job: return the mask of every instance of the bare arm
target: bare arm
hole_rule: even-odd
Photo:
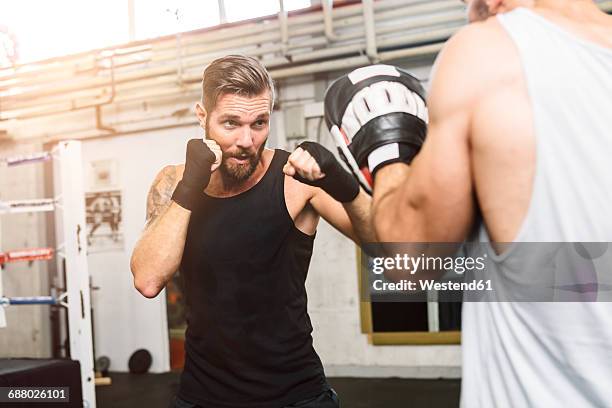
[[[182,256],[191,212],[171,201],[172,193],[180,178],[177,174],[177,166],[166,166],[157,176],[150,189],[147,200],[147,219],[145,229],[132,254],[130,265],[136,289],[144,296],[150,298],[157,296],[178,269]]]
[[[465,28],[448,42],[436,61],[428,104],[430,116],[427,138],[420,153],[410,166],[403,164],[392,164],[381,169],[376,176],[373,204],[373,223],[378,239],[383,242],[462,242],[467,236],[473,222],[475,207],[469,140],[472,112],[489,83],[483,72],[481,50],[474,46],[483,35],[481,26],[472,25]]]
[[[299,146],[292,152],[283,168],[285,174],[295,178],[297,174],[312,184],[302,180],[301,186],[308,190],[308,201],[317,213],[343,234],[358,244],[375,241],[375,236],[372,228],[370,215],[371,199],[369,195],[357,185],[357,195],[354,196],[352,184],[347,184],[347,177],[349,182],[357,183],[341,166],[329,151],[318,143],[307,142]],[[326,177],[331,177],[331,183],[341,183],[334,186],[341,188],[332,191],[329,182],[318,184]],[[325,174],[316,160],[321,160],[324,167],[331,172],[331,176]],[[318,159],[314,158],[308,149],[312,150]],[[351,191],[350,195],[345,192]]]
[[[357,197],[351,202],[342,204],[335,200],[321,189],[317,188],[310,202],[313,207],[322,217],[339,231],[359,245],[363,243],[371,242],[375,242],[375,237],[371,222],[370,212],[371,204],[371,197],[361,189]]]

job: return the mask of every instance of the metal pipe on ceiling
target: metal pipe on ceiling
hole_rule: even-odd
[[[201,68],[213,59],[227,52],[227,46],[232,46],[233,50],[256,56],[277,55],[263,59],[275,79],[345,69],[367,64],[359,53],[365,51],[383,61],[434,54],[441,48],[443,41],[455,32],[465,21],[459,0],[424,1],[420,0],[380,0],[373,3],[374,49],[364,18],[366,5],[356,4],[333,9],[332,15],[335,40],[330,42],[326,35],[325,17],[322,10],[298,16],[288,16],[287,37],[280,32],[282,24],[279,19],[246,23],[244,27],[223,28],[195,33],[187,33],[180,47],[172,48],[170,37],[152,41],[148,44],[129,44],[123,48],[114,49],[113,87],[114,91],[113,103],[178,96],[198,92]],[[19,119],[69,112],[97,105],[109,86],[109,68],[103,62],[107,51],[99,51],[13,68],[15,75],[6,74],[11,70],[0,70],[0,101],[2,105],[0,120]],[[176,86],[176,55],[181,55],[183,86]],[[598,1],[599,6],[605,11],[612,12],[612,1]],[[255,28],[256,35],[246,36],[241,33]],[[278,54],[285,49],[292,61]],[[210,38],[218,38],[217,44],[209,42]],[[29,82],[31,89],[24,88]]]

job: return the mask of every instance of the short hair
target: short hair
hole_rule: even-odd
[[[253,97],[259,95],[268,90],[271,98],[270,105],[270,111],[273,108],[275,97],[274,87],[272,79],[265,67],[256,59],[252,57],[241,55],[230,55],[216,59],[205,68],[203,73],[202,86],[202,103],[209,114],[215,107],[220,96],[227,94],[235,94],[248,97]]]

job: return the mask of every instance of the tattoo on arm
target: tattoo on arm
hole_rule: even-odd
[[[176,175],[174,166],[166,166],[158,175],[154,181],[149,191],[147,199],[147,210],[146,227],[148,227],[170,206],[172,194],[177,184]]]

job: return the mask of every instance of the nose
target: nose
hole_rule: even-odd
[[[252,147],[253,146],[253,142],[251,130],[250,126],[243,126],[240,132],[240,134],[236,143],[237,146],[242,149],[248,149]]]

